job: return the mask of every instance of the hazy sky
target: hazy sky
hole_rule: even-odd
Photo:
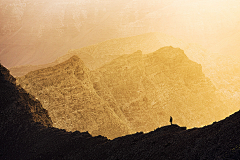
[[[106,40],[115,38],[132,36],[150,32],[161,32],[183,40],[188,43],[198,43],[212,52],[219,53],[231,52],[230,54],[235,54],[239,53],[240,33],[240,0],[120,0],[112,1],[108,0],[12,0],[10,1],[0,0],[0,61],[8,67],[26,64],[39,64],[48,63],[65,54],[70,49],[86,46]]]

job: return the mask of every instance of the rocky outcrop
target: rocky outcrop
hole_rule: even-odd
[[[202,126],[223,118],[224,106],[216,93],[216,89],[209,79],[205,77],[202,71],[201,65],[188,59],[182,50],[178,48],[168,47],[164,47],[154,52],[146,55],[139,51],[128,55],[124,55],[97,69],[91,72],[76,55],[68,60],[52,67],[33,71],[22,77],[18,78],[18,82],[25,89],[36,97],[48,111],[53,122],[53,126],[70,131],[78,130],[82,132],[88,131],[94,135],[101,135],[113,138],[132,133],[141,131],[146,132],[153,130],[158,127],[169,124],[168,120],[170,115],[174,118],[173,123],[189,127]]]
[[[100,86],[111,93],[111,97],[116,100],[127,119],[130,123],[131,127],[134,131],[150,131],[159,126],[168,125],[168,120],[170,115],[174,117],[174,123],[190,127],[206,125],[216,120],[223,118],[224,112],[224,107],[219,97],[216,93],[216,89],[209,79],[203,74],[201,65],[188,59],[182,50],[178,48],[168,47],[164,47],[150,54],[144,55],[139,51],[129,55],[125,55],[118,58],[94,71],[92,78],[93,84]],[[103,97],[105,99],[109,98],[104,93],[100,92],[99,96]]]
[[[65,129],[69,131],[74,131],[78,130],[82,132],[87,131],[94,135],[103,135],[112,138],[128,134],[130,131],[125,118],[122,112],[114,102],[112,101],[107,102],[97,94],[94,88],[95,86],[90,80],[91,74],[89,70],[77,56],[73,56],[68,60],[55,66],[31,72],[23,77],[19,78],[18,81],[26,90],[40,100],[44,108],[48,110],[51,118],[53,122],[53,126],[58,128]]]
[[[10,75],[8,70],[1,65],[0,68],[0,91],[1,104],[0,149],[0,159],[83,159],[87,160],[100,159],[118,159],[122,160],[129,159],[239,159],[240,153],[239,141],[240,129],[240,111],[219,122],[215,122],[211,125],[200,128],[195,128],[188,130],[175,124],[159,128],[149,133],[140,132],[111,140],[101,136],[93,137],[87,132],[81,133],[79,131],[73,132],[67,132],[64,130],[51,127],[51,120],[48,116],[46,110],[42,109],[40,103],[18,86],[16,86],[14,78]],[[77,60],[74,56],[72,61]],[[18,103],[14,102],[19,99]]]
[[[0,64],[0,133],[0,159],[50,159],[54,158],[59,159],[74,149],[83,147],[84,149],[78,153],[84,155],[85,148],[91,148],[88,146],[94,146],[100,143],[104,143],[108,140],[106,138],[101,136],[93,138],[88,132],[84,133],[76,132],[72,133],[52,127],[52,122],[48,114],[48,111],[44,109],[39,101],[35,97],[28,93],[20,86],[16,86],[15,78],[9,74],[8,70]]]

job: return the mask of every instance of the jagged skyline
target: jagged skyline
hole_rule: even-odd
[[[92,159],[119,159],[123,160],[128,159],[213,159],[239,159],[240,151],[239,143],[240,127],[239,119],[240,115],[239,111],[228,117],[220,121],[201,128],[195,128],[186,130],[186,127],[181,127],[175,124],[162,127],[148,133],[139,132],[134,134],[125,136],[110,140],[102,136],[93,137],[87,132],[67,132],[65,130],[52,127],[52,122],[46,110],[44,110],[39,102],[34,97],[19,86],[16,86],[15,79],[10,75],[8,70],[0,64],[0,84],[2,89],[0,91],[1,116],[0,137],[0,151],[2,159]]]
[[[182,49],[170,47],[163,47],[150,54],[142,54],[141,50],[134,53],[121,56],[97,69],[90,71],[80,59],[75,55],[66,60],[54,66],[33,71],[21,77],[17,77],[17,83],[37,98],[48,111],[53,122],[53,126],[59,128],[69,131],[89,131],[93,136],[102,135],[110,138],[114,138],[128,134],[142,131],[147,132],[153,130],[159,126],[163,126],[169,124],[166,120],[169,114],[176,118],[175,123],[189,127],[199,127],[221,119],[230,114],[227,107],[221,100],[221,98],[212,82],[203,74],[201,65],[189,59]]]

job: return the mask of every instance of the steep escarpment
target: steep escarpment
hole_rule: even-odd
[[[201,65],[188,59],[188,58],[180,48],[164,47],[154,52],[146,55],[138,51],[132,54],[124,55],[97,69],[91,72],[76,55],[68,60],[52,67],[33,71],[22,77],[18,78],[18,82],[25,89],[39,100],[48,111],[53,122],[53,126],[71,131],[88,131],[94,135],[102,135],[113,138],[140,131],[147,132],[153,130],[158,127],[168,124],[169,116],[173,116],[175,123],[189,127],[202,126],[223,118],[225,107],[216,93],[216,89],[209,79],[203,74]]]
[[[89,46],[78,49],[72,49],[68,51],[68,53],[60,57],[52,63],[41,65],[30,65],[14,67],[9,69],[13,76],[22,76],[27,74],[28,72],[48,67],[51,67],[67,60],[74,55],[78,56],[90,70],[96,69],[120,56],[124,54],[131,54],[137,50],[141,50],[143,54],[151,53],[164,46],[170,46],[182,48],[189,59],[200,64],[201,64],[203,72],[206,76],[210,78],[218,90],[218,94],[222,97],[221,100],[226,104],[228,109],[226,110],[225,115],[226,116],[238,110],[237,104],[239,103],[240,92],[238,88],[239,84],[239,61],[236,55],[231,55],[236,51],[231,52],[233,47],[228,47],[228,51],[230,51],[220,55],[215,53],[209,52],[205,49],[199,45],[186,43],[183,41],[167,35],[160,33],[149,33],[136,36],[123,38],[113,39]],[[44,63],[47,63],[46,59],[49,57],[44,56]],[[68,47],[71,48],[79,48],[79,46],[74,47]],[[9,54],[4,54],[4,56],[9,56]],[[233,45],[237,44],[237,40]],[[42,57],[37,59],[43,59],[43,55]]]
[[[17,89],[21,87],[14,84],[14,78],[10,75],[7,69],[0,65],[1,73],[0,78],[1,96],[1,108],[0,147],[0,159],[85,159],[89,160],[98,159],[118,159],[122,160],[129,159],[235,159],[239,159],[240,153],[240,112],[237,112],[223,120],[201,128],[194,128],[187,131],[185,126],[184,128],[174,124],[169,126],[165,126],[148,133],[141,132],[117,138],[113,140],[109,140],[102,136],[92,137],[89,133],[71,132],[51,127],[50,119],[43,121],[48,117],[47,113],[43,114],[37,113],[33,113],[34,109],[29,112],[29,108],[35,108],[36,103],[31,102],[31,96],[28,100],[27,98],[13,106],[14,99],[20,99],[23,94]],[[3,95],[8,93],[15,93],[11,97]],[[38,121],[33,120],[37,115],[39,115]],[[45,112],[38,105],[37,108],[43,112]]]
[[[188,59],[182,50],[178,48],[168,47],[164,47],[150,54],[144,55],[139,51],[133,54],[122,56],[116,59],[93,72],[92,81],[100,86],[104,86],[105,90],[108,90],[119,105],[134,131],[149,131],[159,126],[168,124],[168,120],[170,115],[174,117],[174,123],[175,123],[189,127],[200,126],[208,124],[223,117],[224,106],[220,99],[216,93],[216,89],[209,79],[203,74],[201,65]],[[105,94],[101,93],[98,95],[104,98]]]
[[[48,110],[51,118],[53,122],[53,126],[71,131],[88,131],[94,135],[103,135],[112,138],[128,134],[130,131],[125,118],[123,114],[113,100],[108,102],[104,100],[97,94],[90,79],[91,74],[89,70],[77,56],[73,56],[68,60],[55,66],[31,72],[23,77],[19,78],[18,81],[26,90],[40,100],[44,108]]]
[[[108,140],[106,138],[101,136],[93,138],[88,132],[84,133],[76,132],[72,133],[52,127],[52,122],[48,114],[48,111],[44,109],[39,101],[33,96],[20,87],[22,86],[17,86],[14,77],[10,75],[8,70],[0,64],[0,133],[0,159],[53,159],[50,157],[56,157],[54,158],[59,159],[65,155],[70,151],[78,147],[83,147],[82,151],[78,152],[84,154],[85,149],[100,143],[106,142]]]

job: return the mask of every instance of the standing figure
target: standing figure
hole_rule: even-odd
[[[170,122],[172,126],[172,124],[173,118],[170,116]]]

